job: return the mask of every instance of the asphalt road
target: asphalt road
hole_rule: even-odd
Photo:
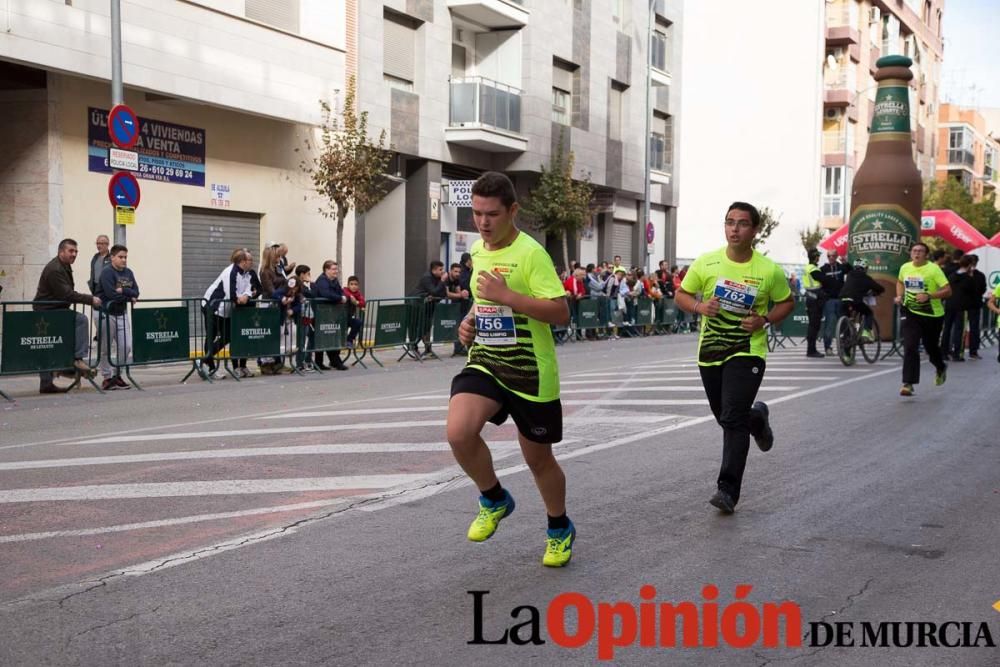
[[[994,346],[980,362],[953,363],[946,386],[934,388],[929,365],[913,399],[899,398],[899,358],[845,369],[836,359],[806,360],[801,346],[771,354],[760,398],[769,402],[777,441],[771,453],[752,452],[737,514],[724,517],[708,504],[721,454],[721,431],[710,417],[693,360],[693,336],[571,344],[560,348],[567,438],[558,451],[569,481],[569,512],[580,532],[571,565],[559,571],[541,567],[545,513],[507,425],[485,433],[518,507],[486,544],[470,544],[463,535],[475,512],[475,491],[455,468],[443,436],[448,387],[458,359],[297,378],[269,378],[183,386],[152,382],[148,391],[23,397],[0,416],[0,665],[193,664],[538,664],[598,662],[599,646],[624,664],[998,665],[1000,649],[986,645],[982,627],[1000,644],[1000,569],[1000,409],[1000,370]],[[863,625],[897,621],[942,624],[968,622],[974,647],[862,647]],[[779,623],[777,648],[765,647],[762,634],[746,648],[734,648],[770,603],[797,604],[801,634]],[[686,603],[699,614],[692,648],[665,647],[660,603]],[[518,623],[513,639],[529,641],[533,606],[538,618],[537,644],[469,644],[475,636],[475,595],[480,590],[483,641],[496,641]],[[849,621],[855,646],[815,646],[823,625]],[[962,626],[949,626],[943,638],[962,643]],[[577,636],[579,648],[559,646]]]

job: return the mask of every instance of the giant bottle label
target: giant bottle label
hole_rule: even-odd
[[[909,141],[911,131],[909,103],[909,91],[907,83],[901,80],[881,81],[876,96],[873,119],[871,125],[871,141],[891,140],[901,138],[893,135],[905,134],[904,138]]]
[[[888,204],[859,205],[853,213],[850,222],[849,256],[852,260],[865,259],[870,274],[880,274],[895,280],[902,265],[909,261],[910,248],[919,239],[919,225],[902,206]]]

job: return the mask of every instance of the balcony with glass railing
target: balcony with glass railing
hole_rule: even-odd
[[[450,86],[449,125],[445,130],[446,141],[492,152],[520,152],[527,149],[527,138],[521,135],[522,90],[480,76],[452,78]]]
[[[949,149],[947,152],[947,163],[950,165],[959,165],[973,167],[975,163],[975,157],[973,151],[966,149]]]

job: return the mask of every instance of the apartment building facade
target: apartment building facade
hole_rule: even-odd
[[[320,119],[319,99],[334,102],[343,93],[346,50],[345,0],[122,0],[124,101],[137,111],[142,127],[138,178],[142,193],[135,224],[127,228],[130,266],[134,266],[144,297],[199,296],[228,261],[233,248],[248,247],[257,256],[266,241],[287,242],[293,259],[315,265],[335,253],[335,226],[318,212],[319,205],[300,166],[301,148]],[[110,104],[110,3],[106,0],[7,0],[0,9],[0,101],[5,117],[0,136],[7,162],[0,172],[0,225],[0,281],[5,301],[32,297],[41,267],[53,256],[59,239],[71,236],[81,243],[75,274],[78,289],[84,289],[97,234],[113,235],[112,210],[108,195],[106,115]]]
[[[913,59],[910,104],[914,159],[925,181],[936,179],[938,154],[940,147],[938,130],[940,73],[943,54],[942,29],[944,0],[826,0],[824,26],[825,56],[823,63],[822,196],[821,227],[834,230],[847,222],[850,209],[850,193],[854,174],[864,158],[867,147],[877,85],[873,78],[876,60],[885,55],[903,54]]]
[[[656,0],[650,15],[648,0],[348,0],[348,25],[357,25],[357,53],[349,49],[348,62],[355,62],[361,110],[368,111],[371,131],[387,130],[393,151],[392,186],[385,198],[358,221],[355,242],[356,271],[364,276],[369,295],[394,297],[409,290],[434,259],[455,263],[478,237],[472,221],[469,192],[470,183],[485,170],[499,170],[510,175],[521,198],[528,195],[559,142],[575,156],[574,175],[588,175],[595,191],[590,224],[578,237],[569,240],[570,258],[587,264],[621,255],[625,264],[648,265],[673,255],[678,185],[675,137],[678,132],[681,3]],[[649,221],[645,219],[644,190],[647,141],[652,166]],[[562,264],[561,242],[530,231],[548,246],[558,266]],[[652,80],[647,108],[647,33],[652,32]]]
[[[998,171],[1000,164],[1000,143],[990,131],[985,116],[977,110],[963,108],[946,103],[940,106],[938,129],[936,180],[942,182],[950,178],[960,182],[977,203],[990,193],[995,192],[1000,178]]]

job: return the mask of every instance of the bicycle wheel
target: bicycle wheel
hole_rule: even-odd
[[[873,318],[871,327],[872,339],[866,341],[859,338],[859,346],[864,358],[869,364],[873,364],[880,359],[881,345],[881,341],[880,332],[877,320]]]
[[[837,325],[836,334],[837,352],[840,359],[845,366],[852,366],[855,362],[855,333],[850,318],[846,316],[841,316],[838,321]]]

